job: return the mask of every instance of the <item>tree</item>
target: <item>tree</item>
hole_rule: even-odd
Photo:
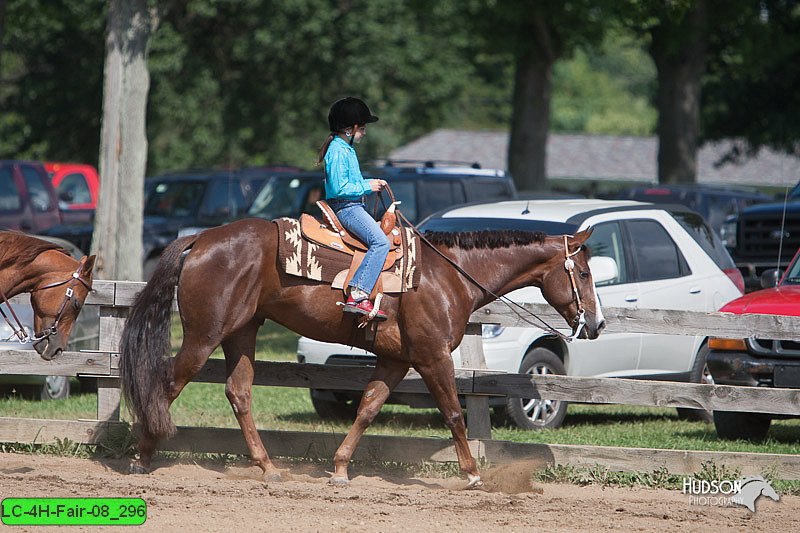
[[[663,183],[696,182],[697,172],[697,150],[699,146],[700,126],[701,78],[705,71],[707,58],[708,14],[706,0],[697,0],[682,12],[673,13],[667,12],[661,14],[657,24],[650,28],[651,39],[650,52],[656,65],[658,84],[656,100],[658,115],[657,133],[659,140],[658,163],[658,182]]]
[[[147,63],[148,40],[157,22],[156,14],[148,7],[148,0],[109,0],[103,99],[103,114],[99,168],[102,184],[95,223],[92,250],[99,257],[95,270],[99,278],[138,280],[142,275],[142,224],[144,177],[147,158],[147,140],[145,134],[145,116],[149,83]]]
[[[602,27],[598,18],[603,15],[596,2],[578,0],[568,1],[547,1],[532,3],[523,1],[505,2],[476,0],[472,5],[471,22],[488,49],[512,54],[514,63],[514,84],[508,160],[508,169],[514,177],[519,189],[526,190],[545,189],[547,185],[546,177],[546,147],[550,124],[553,65],[558,59],[569,56],[578,45],[598,43],[602,37]]]
[[[763,147],[800,156],[800,93],[796,90],[800,83],[800,9],[796,3],[782,0],[770,0],[757,3],[745,1],[735,4],[737,17],[728,20],[712,36],[710,42],[711,58],[703,89],[703,137],[710,140],[737,139],[725,160],[736,161],[756,154]]]
[[[5,5],[5,30],[1,36],[0,77],[0,157],[86,162],[93,164],[97,163],[102,86],[103,37],[106,0],[88,0],[77,2],[66,0],[6,0]]]

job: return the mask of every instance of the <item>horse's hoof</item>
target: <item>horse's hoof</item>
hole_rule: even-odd
[[[479,476],[468,476],[469,481],[465,489],[472,490],[483,489],[484,483]]]
[[[338,487],[344,487],[349,486],[350,482],[347,477],[336,476],[338,477],[333,477],[329,479],[328,484]]]
[[[129,474],[150,474],[150,469],[139,464],[134,462],[130,464],[129,469]]]
[[[268,482],[281,482],[282,480],[282,476],[280,472],[274,471],[276,472],[265,473],[264,476],[264,480]]]

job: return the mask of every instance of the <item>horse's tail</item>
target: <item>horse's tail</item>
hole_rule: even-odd
[[[131,412],[142,425],[145,432],[159,438],[169,437],[175,434],[176,429],[170,417],[167,396],[167,388],[172,380],[172,368],[170,334],[172,301],[181,270],[183,252],[193,245],[198,236],[194,235],[176,240],[165,249],[150,280],[134,301],[121,336],[119,369],[124,396]]]

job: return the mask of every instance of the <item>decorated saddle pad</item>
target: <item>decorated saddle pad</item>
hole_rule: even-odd
[[[278,260],[280,269],[288,274],[308,279],[329,283],[335,288],[342,288],[353,260],[353,256],[342,251],[324,246],[306,239],[301,232],[300,222],[295,219],[282,218],[274,220],[278,227],[279,235]],[[384,293],[395,293],[417,287],[419,283],[419,239],[410,228],[404,228],[408,244],[408,252],[395,261],[392,266],[380,273]]]

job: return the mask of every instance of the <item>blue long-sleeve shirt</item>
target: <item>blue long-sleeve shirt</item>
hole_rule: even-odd
[[[358,200],[362,196],[371,192],[369,180],[365,179],[361,173],[355,149],[337,135],[331,142],[324,158],[326,174],[325,185],[326,199]]]

